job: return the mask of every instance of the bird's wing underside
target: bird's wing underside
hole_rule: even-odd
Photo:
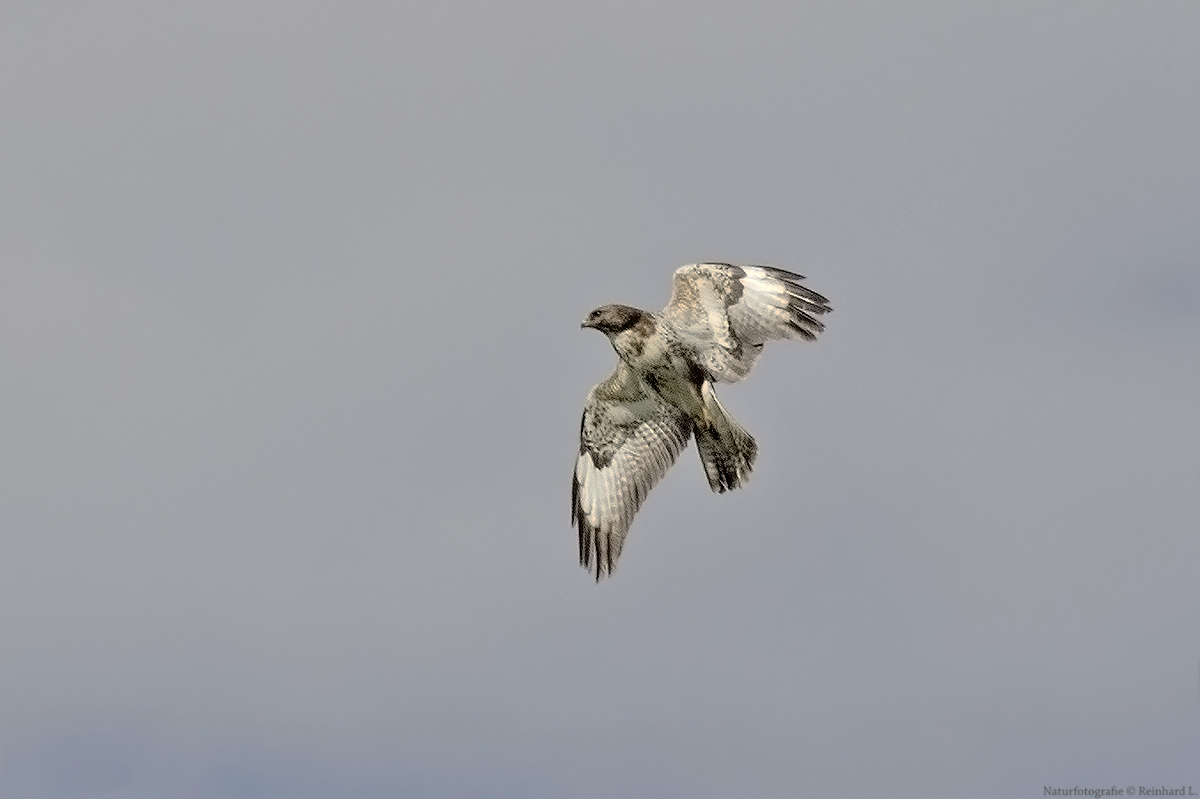
[[[817,317],[830,311],[827,298],[799,284],[803,276],[774,267],[705,263],[684,266],[675,271],[672,297],[661,316],[712,379],[723,382],[737,382],[750,373],[767,340],[792,338],[812,340],[825,328]]]
[[[646,390],[623,362],[613,375],[590,391],[581,422],[581,445],[574,472],[572,494],[572,523],[578,526],[580,563],[595,573],[597,580],[613,571],[634,516],[650,491],[662,478],[687,444],[691,431],[691,423],[683,413]]]

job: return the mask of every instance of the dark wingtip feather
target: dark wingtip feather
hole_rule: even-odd
[[[577,474],[573,473],[572,478],[571,520],[572,526],[575,526],[580,515],[580,508],[579,497],[580,485]]]
[[[815,340],[818,334],[824,331],[825,325],[820,321],[801,310],[793,306],[789,308],[792,318],[788,320],[789,327],[796,331],[806,340]]]
[[[578,517],[580,565],[594,574],[597,582],[607,573],[611,572],[613,567],[610,561],[606,566],[607,553],[599,552],[598,529],[590,524],[582,514]]]
[[[802,339],[806,341],[815,341],[817,337],[815,333],[792,320],[789,320],[787,324],[789,328],[797,332]]]
[[[759,266],[771,276],[782,281],[785,285],[790,299],[789,305],[792,312],[804,316],[804,313],[821,315],[829,313],[832,309],[827,298],[798,282],[806,278],[796,273],[770,266]],[[813,322],[819,333],[824,327],[809,317],[804,317]]]
[[[804,280],[805,276],[786,270],[771,266],[763,265],[755,265],[759,268],[762,269],[772,276],[788,282]]]
[[[576,504],[573,511],[572,523],[578,527],[579,561],[581,566],[595,575],[596,583],[616,570],[611,551],[601,552],[599,536],[600,530],[590,523],[580,507]]]
[[[580,565],[589,571],[592,571],[592,558],[596,543],[596,529],[589,523],[580,503],[580,484],[577,476],[573,474],[572,485],[572,513],[571,522],[578,530],[578,548]],[[599,571],[599,558],[597,558],[597,582],[600,578]]]
[[[793,286],[788,286],[790,307],[802,309],[811,313],[822,314],[829,313],[832,309],[828,304],[828,300],[823,296],[811,291],[797,292]]]

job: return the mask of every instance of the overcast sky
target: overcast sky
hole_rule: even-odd
[[[1196,3],[261,3],[8,0],[0,4],[0,787],[4,799],[206,799],[210,797],[1041,797],[1045,787],[1200,786],[1200,13]],[[676,266],[703,259],[773,264],[803,274],[835,307],[819,342],[771,344],[749,381],[722,389],[723,402],[761,444],[754,480],[743,491],[712,495],[691,448],[638,514],[616,575],[597,586],[579,566],[568,495],[583,397],[615,362],[607,341],[578,322],[605,301],[661,309]]]

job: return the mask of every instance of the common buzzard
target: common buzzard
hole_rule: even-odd
[[[589,391],[581,421],[580,448],[574,471],[572,493],[572,524],[578,526],[580,563],[595,573],[597,581],[613,571],[634,516],[653,486],[663,477],[693,435],[711,489],[717,493],[740,487],[748,480],[757,452],[757,443],[724,409],[716,397],[714,382],[737,383],[749,374],[768,340],[791,338],[813,340],[825,327],[817,317],[831,311],[826,298],[799,284],[803,276],[774,267],[705,263],[684,266],[675,271],[672,298],[663,312],[658,315],[623,305],[604,305],[591,312],[581,325],[605,333],[619,357],[614,373]]]

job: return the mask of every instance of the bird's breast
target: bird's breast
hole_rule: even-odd
[[[703,414],[703,400],[699,383],[693,379],[693,371],[688,363],[677,356],[669,355],[660,360],[646,363],[640,372],[643,382],[653,390],[662,400],[686,413],[693,418],[700,418]]]

